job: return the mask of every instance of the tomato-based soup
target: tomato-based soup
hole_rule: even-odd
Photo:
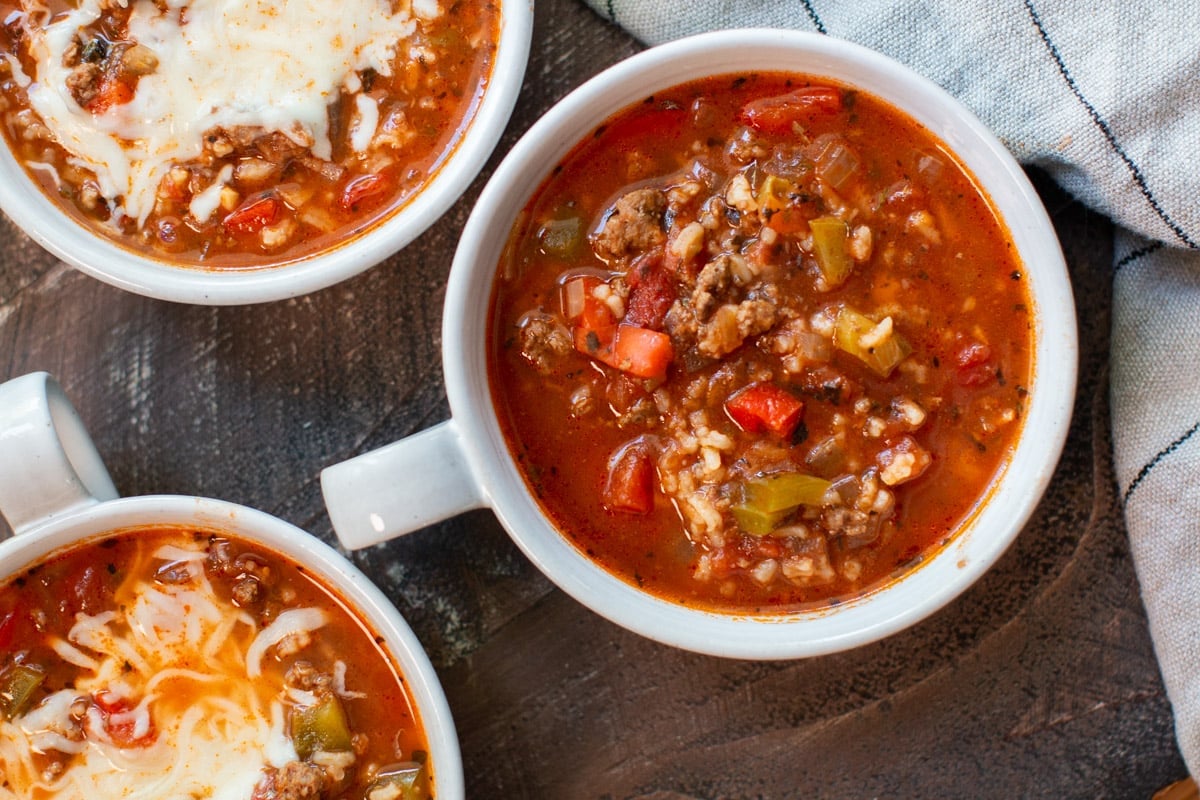
[[[217,531],[154,527],[121,531],[50,556],[14,574],[0,592],[0,799],[209,797],[248,800],[318,797],[328,800],[416,800],[433,796],[426,740],[403,680],[380,642],[336,594],[290,560]]]
[[[368,0],[224,3],[214,0],[0,0],[0,129],[27,172],[67,213],[122,245],[181,264],[206,267],[247,268],[297,259],[356,235],[408,200],[429,180],[462,137],[488,82],[497,44],[499,9],[496,0]]]
[[[951,151],[930,132],[883,101],[860,91],[795,75],[754,74],[707,79],[663,91],[609,119],[556,166],[520,216],[494,283],[489,364],[491,390],[515,461],[547,514],[581,551],[626,581],[673,602],[732,612],[790,611],[853,596],[889,581],[945,543],[984,498],[1020,433],[1030,374],[1033,320],[1026,276],[1003,223]]]

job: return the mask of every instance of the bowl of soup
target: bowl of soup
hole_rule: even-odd
[[[0,384],[0,508],[15,534],[0,544],[0,768],[5,796],[44,800],[52,798],[171,796],[236,798],[321,797],[331,800],[463,798],[461,761],[452,718],[435,672],[416,637],[387,598],[347,560],[312,536],[271,515],[224,501],[184,496],[119,498],[86,432],[59,386],[40,372]]]
[[[871,641],[925,617],[970,586],[1016,538],[1053,473],[1071,416],[1076,360],[1074,309],[1066,269],[1051,223],[1020,167],[976,118],[940,89],[884,56],[835,39],[780,30],[717,32],[649,50],[596,77],[556,106],[511,151],[480,198],[462,238],[451,274],[443,334],[450,422],[336,470],[328,482],[345,542],[429,522],[399,514],[427,484],[441,482],[429,505],[442,514],[464,504],[491,506],[521,548],[563,589],[608,618],[659,641],[718,655],[757,658],[815,655]],[[339,495],[390,458],[393,476],[440,451],[454,451],[457,467],[370,485],[372,492],[400,500],[360,503],[357,516]]]
[[[523,74],[532,26],[529,3],[479,0],[358,0],[335,7],[319,3],[222,5],[78,0],[59,10],[8,1],[0,7],[0,128],[6,145],[0,155],[0,208],[38,243],[71,265],[129,291],[180,302],[235,304],[292,297],[341,281],[388,257],[420,234],[455,202],[483,165],[507,123]]]

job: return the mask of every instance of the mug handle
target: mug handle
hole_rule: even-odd
[[[360,549],[413,531],[486,504],[482,493],[467,464],[460,431],[454,420],[450,420],[386,446],[325,468],[320,477],[324,501],[339,541],[349,550]]]
[[[21,534],[64,514],[119,497],[118,493],[100,456],[80,417],[57,381],[47,373],[37,371],[0,384],[0,510],[15,534]]]

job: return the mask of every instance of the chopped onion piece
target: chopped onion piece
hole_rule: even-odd
[[[563,284],[561,292],[561,302],[564,319],[572,320],[577,319],[583,314],[585,302],[588,292],[587,281],[583,278],[575,278]]]
[[[935,155],[927,153],[922,153],[918,159],[917,164],[917,173],[928,186],[938,182],[945,168],[943,161]]]
[[[858,168],[860,161],[858,157],[838,134],[827,134],[817,138],[811,147],[818,176],[833,188],[838,189],[844,184]]]
[[[805,360],[817,362],[828,362],[832,356],[832,345],[830,339],[817,333],[806,332],[793,333],[795,344],[795,352]]]

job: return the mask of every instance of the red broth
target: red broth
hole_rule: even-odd
[[[249,268],[301,258],[356,235],[405,203],[428,182],[462,137],[489,80],[498,38],[499,5],[488,0],[417,1],[353,0],[349,5],[293,4],[280,13],[251,3],[230,19],[233,8],[203,0],[185,6],[141,0],[126,5],[95,0],[0,1],[0,126],[11,150],[44,192],[78,221],[122,245],[176,263],[213,268]]]
[[[296,563],[219,531],[150,527],[122,531],[55,553],[8,579],[0,596],[0,769],[6,789],[31,800],[59,797],[116,797],[162,784],[159,795],[208,796],[218,788],[254,800],[318,795],[297,794],[303,786],[327,799],[363,800],[378,789],[403,800],[432,797],[426,740],[403,679],[375,636],[337,594]]]
[[[555,167],[519,217],[493,289],[488,377],[502,428],[525,481],[563,534],[597,564],[639,588],[677,603],[730,612],[791,611],[861,594],[894,578],[946,543],[987,494],[1020,434],[1031,365],[1033,323],[1026,277],[1003,223],[952,152],[931,133],[890,105],[861,91],[804,76],[766,73],[712,78],[665,90],[611,117]]]

